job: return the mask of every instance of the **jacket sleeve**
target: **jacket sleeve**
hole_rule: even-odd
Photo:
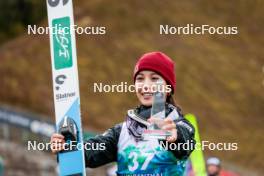
[[[86,146],[84,150],[86,167],[95,168],[111,162],[113,162],[117,160],[117,147],[118,141],[122,126],[122,122],[109,129],[102,134],[89,139],[83,143]],[[102,146],[100,147],[94,147],[96,146]]]
[[[177,140],[174,142],[176,143],[178,147],[174,150],[171,150],[176,157],[180,159],[187,159],[191,153],[194,149],[195,145],[195,141],[194,137],[195,131],[193,126],[182,116],[180,116],[180,118],[174,121],[176,123],[177,135]],[[183,147],[182,143],[183,144],[185,144],[187,143],[190,145],[187,147]]]

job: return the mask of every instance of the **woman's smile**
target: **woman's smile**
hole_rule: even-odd
[[[141,71],[136,77],[135,81],[136,89],[137,90],[136,93],[139,100],[141,104],[147,106],[151,106],[153,101],[153,95],[155,91],[154,91],[157,85],[158,80],[161,80],[164,85],[163,86],[167,85],[166,84],[166,81],[159,75],[156,73],[152,71]]]

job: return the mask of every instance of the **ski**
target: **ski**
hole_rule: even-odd
[[[74,24],[73,13],[72,0],[47,0],[48,19],[49,29],[50,45],[52,69],[53,87],[56,122],[56,129],[58,133],[64,135],[67,148],[58,154],[59,176],[66,176],[71,175],[78,176],[85,176],[85,164],[83,148],[83,141],[80,111],[80,103],[79,86],[77,64],[75,33],[71,29]]]

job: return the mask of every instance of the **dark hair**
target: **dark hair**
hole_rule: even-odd
[[[177,112],[178,110],[182,115],[182,111],[181,108],[176,102],[173,96],[173,94],[169,94],[166,99],[166,102],[176,107],[177,108]]]
[[[166,102],[173,105],[174,106],[176,106],[176,101],[175,101],[173,96],[170,94],[167,96]]]

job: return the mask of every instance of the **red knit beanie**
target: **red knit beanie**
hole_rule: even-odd
[[[147,70],[153,71],[157,73],[161,76],[163,77],[163,78],[167,83],[167,84],[171,85],[172,90],[172,94],[175,90],[176,84],[176,78],[174,68],[174,62],[168,56],[161,52],[149,52],[151,53],[147,53],[140,57],[134,69],[134,82],[137,75],[140,71]]]

